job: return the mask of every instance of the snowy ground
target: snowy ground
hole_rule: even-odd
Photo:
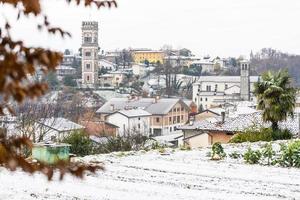
[[[168,199],[175,200],[180,199],[188,200],[211,199],[235,199],[240,200],[253,199],[257,200],[264,199],[300,199],[300,169],[293,169],[243,164],[242,160],[227,159],[223,161],[211,161],[206,156],[208,149],[185,151],[169,151],[170,155],[161,155],[158,151],[144,152],[133,152],[126,155],[119,153],[97,156],[90,156],[83,159],[88,162],[101,161],[105,163],[106,171],[95,174],[88,174],[83,181],[72,177],[66,177],[63,182],[58,181],[48,182],[45,177],[38,174],[30,177],[22,172],[11,173],[0,167],[0,200],[12,199],[17,200],[22,199],[26,200],[39,199],[51,199],[76,200],[80,199],[95,200],[101,199],[108,200],[141,200],[153,200]],[[225,151],[232,151],[242,148],[239,146],[227,146]]]

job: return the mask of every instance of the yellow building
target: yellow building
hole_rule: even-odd
[[[164,52],[162,51],[158,51],[148,50],[146,51],[133,51],[132,55],[135,63],[144,63],[146,60],[150,62],[148,63],[156,63],[158,62],[163,63],[164,57]]]

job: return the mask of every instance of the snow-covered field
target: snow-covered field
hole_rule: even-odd
[[[206,155],[209,149],[202,149],[189,151],[169,150],[170,155],[161,155],[158,151],[142,152],[132,152],[127,155],[117,153],[106,155],[84,157],[83,160],[88,162],[101,161],[105,163],[106,171],[95,174],[87,174],[84,180],[81,180],[68,176],[61,182],[57,180],[49,182],[43,176],[38,174],[30,176],[21,172],[12,173],[0,167],[0,200],[14,200],[51,199],[76,200],[80,199],[95,200],[101,199],[108,200],[155,200],[166,199],[175,200],[180,199],[188,200],[211,199],[235,199],[240,200],[253,199],[257,200],[262,199],[300,199],[300,170],[284,168],[244,164],[242,160],[235,160],[228,158],[223,161],[211,161]],[[237,146],[226,146],[226,151],[233,151],[241,148]]]

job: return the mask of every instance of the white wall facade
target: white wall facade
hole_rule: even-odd
[[[117,131],[117,135],[120,136],[124,136],[130,134],[134,134],[139,133],[144,135],[149,136],[150,121],[150,117],[148,116],[144,116],[130,117],[130,118],[122,114],[118,113],[115,113],[108,116],[107,119],[108,122],[113,124],[119,127]]]

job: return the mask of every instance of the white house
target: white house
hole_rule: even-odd
[[[116,64],[105,59],[100,59],[98,62],[99,69],[105,69],[111,71],[115,71],[117,66]]]
[[[75,131],[83,130],[85,126],[82,126],[67,119],[63,118],[42,118],[37,122],[35,123],[34,128],[36,134],[35,135],[37,142],[39,139],[37,138],[39,138],[43,141],[52,141],[61,140],[72,132]]]
[[[142,109],[127,109],[129,110],[123,109],[125,110],[120,110],[113,113],[107,116],[107,122],[108,122],[115,125],[119,127],[117,131],[117,135],[120,136],[124,136],[134,134],[142,134],[148,136],[149,136],[150,124],[150,118],[151,114],[148,112]]]
[[[133,75],[141,77],[144,77],[147,73],[147,69],[145,64],[136,64],[132,66],[133,74]]]

